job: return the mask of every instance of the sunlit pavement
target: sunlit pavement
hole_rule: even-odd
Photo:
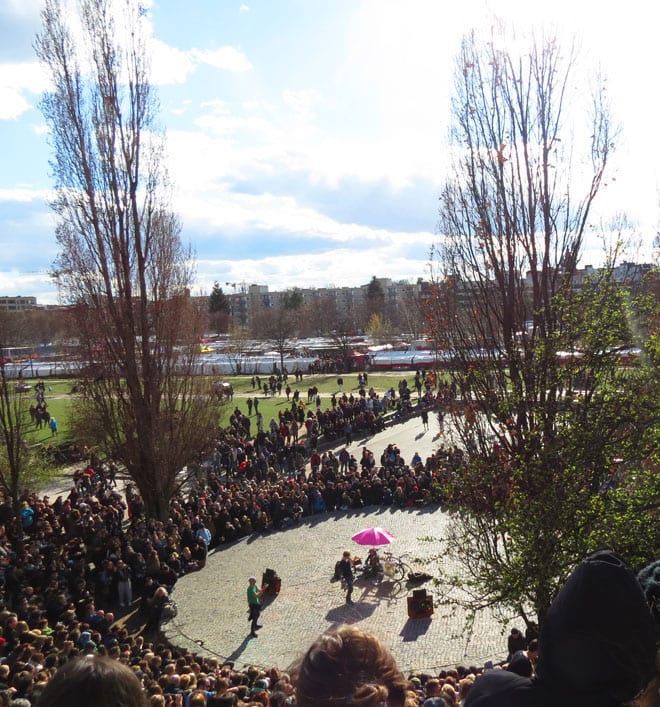
[[[506,630],[487,615],[479,616],[469,636],[464,635],[465,614],[455,606],[438,607],[430,619],[408,619],[406,598],[413,592],[410,586],[387,581],[379,585],[359,580],[353,594],[354,606],[347,606],[339,583],[331,583],[334,565],[346,548],[363,557],[367,551],[349,540],[354,533],[367,526],[382,526],[394,534],[396,540],[389,548],[415,568],[436,576],[440,567],[452,571],[438,554],[448,517],[436,507],[405,510],[373,507],[359,511],[324,513],[307,518],[296,528],[248,538],[211,554],[204,570],[179,579],[173,596],[178,606],[178,616],[162,627],[173,644],[244,665],[288,667],[322,631],[336,624],[351,623],[378,635],[390,646],[402,671],[435,670],[459,664],[481,665],[487,660],[503,660],[506,649]],[[387,429],[375,438],[355,441],[350,449],[358,459],[364,443],[378,458],[387,444],[396,444],[408,462],[416,451],[424,458],[439,445],[438,422],[432,415],[430,430],[424,432],[420,418]],[[263,626],[257,638],[249,638],[246,593],[248,576],[260,578],[267,567],[275,570],[283,582],[280,594],[266,602],[261,619]],[[433,593],[431,581],[422,586]],[[434,558],[426,565],[420,561]]]

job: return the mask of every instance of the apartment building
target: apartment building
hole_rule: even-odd
[[[0,311],[23,311],[35,309],[37,306],[37,301],[36,297],[30,296],[2,296],[0,299]]]

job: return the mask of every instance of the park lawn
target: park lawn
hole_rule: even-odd
[[[227,424],[229,415],[237,407],[243,414],[248,415],[247,399],[257,397],[259,401],[259,410],[264,418],[264,424],[267,426],[271,418],[278,419],[278,413],[292,404],[287,401],[284,389],[286,385],[284,383],[281,395],[264,397],[263,393],[252,388],[251,381],[252,376],[226,376],[222,379],[231,382],[236,396],[227,405],[223,423]],[[300,393],[300,400],[307,405],[307,392],[310,387],[317,386],[321,397],[321,405],[323,409],[330,407],[330,398],[333,393],[340,394],[340,389],[337,383],[337,377],[343,378],[342,392],[356,395],[359,389],[357,372],[339,375],[333,374],[305,375],[302,382],[296,382],[291,375],[288,382],[293,392],[298,389]],[[410,389],[414,388],[414,371],[400,371],[389,373],[368,373],[368,388],[373,387],[377,393],[381,395],[392,386],[398,392],[398,381],[406,380]],[[261,375],[262,384],[269,376]],[[254,407],[251,417],[255,417]],[[315,402],[311,409],[316,410]]]
[[[55,417],[58,423],[58,436],[53,438],[50,429],[44,426],[40,429],[30,427],[26,436],[30,445],[60,443],[72,440],[69,413],[76,396],[70,394],[75,381],[72,379],[47,379],[46,384],[46,400],[49,412]],[[251,381],[252,376],[242,375],[221,377],[232,384],[235,394],[233,401],[227,401],[220,426],[227,427],[230,413],[237,407],[243,414],[248,414],[247,397],[259,397],[259,409],[264,418],[264,424],[268,425],[271,418],[278,419],[278,413],[292,404],[287,401],[284,389],[284,384],[281,396],[267,397],[252,388]],[[307,405],[307,392],[310,387],[318,386],[322,408],[330,407],[330,395],[341,392],[337,382],[338,377],[343,378],[342,392],[357,394],[359,389],[357,372],[339,375],[333,374],[305,375],[302,381],[296,382],[291,375],[288,381],[292,391],[299,390],[301,401]],[[414,371],[368,373],[368,387],[373,387],[381,395],[392,386],[397,390],[399,381],[406,380],[409,387],[413,388],[414,378]],[[23,393],[27,408],[33,401],[33,392]],[[262,375],[262,382],[269,377]],[[256,423],[251,431],[256,432]],[[253,407],[252,418],[256,415]],[[314,402],[312,409],[317,408]]]
[[[306,401],[307,391],[310,387],[317,386],[322,397],[340,392],[337,380],[340,376],[343,380],[342,391],[356,393],[359,389],[357,372],[339,375],[331,374],[305,375],[302,381],[297,382],[290,375],[288,382],[293,392],[297,388]],[[398,371],[390,373],[384,372],[368,373],[368,388],[373,386],[377,393],[382,393],[394,385],[396,391],[400,380],[406,380],[409,387],[413,388],[414,378],[414,371]],[[242,394],[256,393],[251,384],[251,376],[227,376],[222,379],[232,383],[235,393]],[[261,379],[262,383],[268,380],[268,376],[262,374]]]
[[[70,437],[69,413],[71,409],[72,396],[60,397],[49,397],[48,391],[46,391],[46,401],[51,417],[55,417],[58,427],[58,434],[54,438],[51,431],[47,425],[43,425],[40,429],[31,424],[28,425],[26,437],[30,445],[69,441]]]
[[[72,381],[64,379],[60,380],[46,380],[46,390],[45,394],[48,411],[57,421],[57,438],[54,437],[49,427],[44,424],[39,428],[32,424],[29,419],[28,408],[32,405],[36,405],[34,393],[34,381],[28,378],[27,382],[33,387],[29,392],[19,394],[23,399],[27,424],[25,431],[25,437],[30,445],[50,443],[56,439],[61,442],[68,440],[70,436],[69,423],[69,414],[72,398],[70,394]]]

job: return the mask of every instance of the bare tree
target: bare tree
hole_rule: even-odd
[[[226,352],[231,363],[232,373],[238,374],[242,372],[245,373],[248,371],[242,371],[242,367],[245,360],[245,354],[248,347],[248,340],[249,340],[247,328],[243,325],[230,323],[228,333],[229,335],[226,348]]]
[[[276,306],[262,310],[255,319],[255,330],[259,332],[261,336],[268,339],[280,357],[279,371],[284,372],[284,358],[286,354],[292,347],[292,341],[298,334],[299,329],[297,321],[298,313],[303,303],[301,294],[299,290],[294,289],[283,294]]]
[[[24,393],[20,390],[18,381],[8,378],[7,361],[2,353],[13,339],[11,333],[15,319],[12,314],[1,312],[0,317],[0,490],[13,504],[17,509],[21,484],[25,483],[25,479],[29,466],[29,453],[26,436],[30,423],[27,401]]]
[[[407,285],[403,290],[399,299],[398,316],[400,329],[414,340],[422,339],[425,329],[425,310],[423,294],[423,289],[425,286],[420,277],[416,283]]]
[[[633,382],[617,385],[616,347],[631,342],[623,305],[607,279],[576,296],[576,271],[594,202],[601,189],[614,140],[601,84],[591,99],[590,122],[584,134],[570,125],[572,117],[588,114],[576,105],[576,55],[564,56],[555,39],[536,39],[518,56],[505,48],[501,34],[481,43],[473,34],[464,39],[457,64],[453,114],[454,170],[441,193],[436,295],[430,322],[438,348],[452,355],[450,374],[459,398],[451,408],[453,428],[459,433],[466,458],[453,488],[454,502],[461,508],[453,527],[452,545],[470,575],[467,604],[473,609],[495,604],[541,622],[557,588],[595,540],[604,513],[602,490],[622,441]],[[582,351],[568,360],[562,352]]]
[[[55,274],[61,290],[72,304],[82,355],[87,362],[82,401],[85,428],[105,450],[123,463],[144,497],[148,514],[166,518],[169,501],[176,489],[177,472],[203,450],[216,423],[216,416],[200,377],[194,377],[196,345],[202,323],[187,294],[192,275],[190,251],[181,243],[179,219],[171,212],[169,185],[163,157],[163,142],[157,124],[157,104],[149,79],[143,31],[144,13],[140,5],[130,0],[79,0],[77,16],[84,41],[79,42],[59,0],[46,0],[42,13],[42,30],[36,41],[37,54],[51,72],[52,89],[42,100],[42,109],[51,129],[56,194],[52,206],[58,218],[56,235],[60,250]]]

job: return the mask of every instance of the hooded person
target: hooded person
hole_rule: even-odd
[[[657,623],[660,623],[660,560],[650,564],[639,572],[638,578],[646,599]]]
[[[506,671],[489,671],[477,679],[467,696],[464,707],[618,707],[630,701],[644,689],[653,674],[656,654],[657,628],[641,587],[635,575],[616,554],[610,551],[601,551],[593,554],[576,568],[556,597],[549,610],[540,634],[538,667],[534,678],[525,678]]]

